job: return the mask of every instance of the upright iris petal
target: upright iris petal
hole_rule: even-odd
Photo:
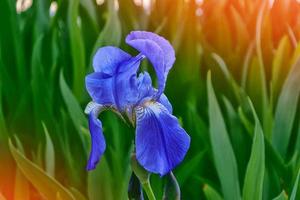
[[[132,31],[126,38],[126,42],[130,45],[135,48],[148,58],[152,64],[156,72],[158,78],[159,86],[157,96],[157,98],[163,93],[165,86],[166,79],[169,71],[173,65],[175,58],[175,54],[174,50],[168,41],[161,37],[153,33],[144,31]]]
[[[113,92],[113,85],[114,77],[101,72],[96,72],[86,76],[85,80],[86,84],[86,88],[90,96],[92,97],[93,101],[97,102],[98,104],[107,105],[114,105],[115,103],[115,98]]]
[[[156,102],[147,102],[141,106],[136,108],[136,153],[137,159],[142,166],[147,170],[153,173],[158,173],[162,176],[169,172],[177,165],[182,161],[189,147],[190,143],[190,138],[184,130],[180,126],[177,119],[169,113],[167,109],[161,104]]]
[[[91,110],[89,113],[89,126],[91,137],[91,151],[86,169],[91,170],[95,168],[106,148],[106,145],[104,137],[102,130],[102,125],[101,121],[97,119],[99,113],[103,107],[100,105],[95,105]]]
[[[138,94],[136,84],[136,78],[137,80],[136,73],[140,65],[140,62],[143,57],[144,56],[140,55],[133,57],[119,49],[114,47],[103,47],[98,50],[95,56],[94,61],[94,66],[95,72],[86,76],[86,88],[93,101],[97,102],[98,104],[114,106],[121,112],[129,105],[136,100]],[[101,64],[97,64],[97,62],[101,62]]]
[[[129,54],[120,49],[116,47],[110,46],[106,46],[108,47],[103,47],[98,49],[93,59],[93,63],[94,71],[97,72],[101,72],[106,74],[113,75],[116,73],[116,69],[120,64],[121,63],[130,59],[131,57]]]

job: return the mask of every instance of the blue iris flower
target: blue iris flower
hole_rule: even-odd
[[[166,96],[163,94],[168,73],[172,67],[175,60],[175,55],[174,50],[168,41],[162,37],[150,32],[140,31],[132,31],[126,38],[126,43],[140,52],[137,56],[132,56],[118,48],[110,46],[99,48],[93,59],[93,66],[95,72],[86,76],[86,88],[93,101],[89,103],[85,111],[89,116],[89,127],[92,141],[91,146],[91,151],[88,162],[87,171],[95,168],[105,150],[106,145],[102,130],[102,125],[97,116],[105,109],[111,109],[130,120],[136,128],[135,143],[135,147],[136,157],[141,166],[150,172],[159,174],[162,176],[168,173],[182,161],[188,150],[190,145],[190,137],[180,125],[176,117],[172,115],[172,107]],[[158,81],[158,89],[153,87],[150,75],[146,72],[138,73],[141,61],[146,58],[149,60],[155,69]]]

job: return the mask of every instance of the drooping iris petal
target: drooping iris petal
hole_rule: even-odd
[[[97,72],[101,72],[107,74],[112,75],[116,72],[116,68],[123,62],[130,59],[131,57],[129,54],[120,49],[116,47],[110,46],[106,46],[108,47],[103,47],[98,49],[95,55],[94,54],[93,63],[94,71]]]
[[[158,79],[159,86],[157,95],[157,99],[163,93],[165,86],[166,79],[169,71],[173,65],[175,59],[175,55],[174,50],[168,41],[162,37],[150,32],[142,31],[132,31],[126,38],[126,43],[130,45],[139,51],[149,59],[153,66],[156,72]]]
[[[136,113],[136,154],[138,162],[147,170],[153,173],[158,173],[162,176],[169,172],[177,165],[181,162],[186,154],[190,144],[190,138],[185,131],[179,124],[177,118],[170,114],[168,110],[161,104],[157,102],[147,102],[142,106],[140,106],[135,109]]]
[[[99,113],[102,108],[101,106],[97,106],[99,107],[95,107],[89,114],[89,128],[91,136],[91,150],[88,162],[86,169],[89,170],[90,170],[94,169],[99,161],[105,150],[106,146],[102,128],[102,124],[100,120],[97,117]]]

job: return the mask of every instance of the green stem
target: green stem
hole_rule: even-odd
[[[142,186],[143,188],[146,193],[149,200],[156,200],[155,196],[153,192],[149,181],[145,181],[147,182],[142,183]]]

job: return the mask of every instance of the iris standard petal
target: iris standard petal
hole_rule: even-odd
[[[136,56],[138,57],[134,57],[120,65],[117,73],[114,80],[114,94],[117,108],[121,111],[124,111],[126,107],[130,106],[136,102],[138,98],[137,76],[136,74],[138,69],[140,65],[140,61],[144,58],[141,56]]]
[[[142,31],[132,31],[126,38],[126,43],[130,45],[139,51],[149,59],[153,66],[156,72],[158,78],[159,86],[157,96],[158,98],[163,93],[165,86],[166,79],[169,71],[173,65],[175,58],[175,54],[174,50],[171,45],[167,40],[162,37],[150,32]]]
[[[112,75],[116,72],[116,68],[117,68],[119,64],[131,58],[131,56],[122,50],[116,47],[110,46],[106,46],[108,47],[103,47],[98,49],[95,55],[94,54],[93,63],[94,71],[97,72],[101,72],[107,74]]]
[[[136,154],[138,162],[147,170],[153,173],[158,173],[162,176],[169,172],[182,161],[187,152],[189,148],[190,142],[190,137],[185,131],[179,124],[177,118],[170,114],[168,110],[161,104],[157,102],[147,102],[142,106],[140,106],[135,109],[136,115]]]
[[[140,73],[138,79],[138,87],[139,99],[137,103],[137,105],[143,102],[148,100],[152,100],[157,91],[156,89],[152,87],[152,81],[150,76],[148,72],[143,72],[145,73]],[[157,101],[163,105],[165,107],[166,107],[170,114],[172,114],[172,106],[165,94],[162,94]]]
[[[115,100],[113,92],[113,80],[114,82],[113,76],[108,75],[100,72],[96,72],[86,76],[85,80],[86,84],[86,88],[90,96],[92,97],[93,101],[97,102],[98,104],[107,105],[113,105],[115,104]]]
[[[102,128],[102,124],[100,120],[97,117],[99,113],[102,108],[101,106],[97,106],[99,107],[95,107],[89,114],[89,126],[91,137],[91,151],[89,157],[88,163],[86,168],[87,170],[91,170],[95,168],[100,159],[104,152],[105,151],[106,145],[104,137]]]
[[[133,57],[120,63],[116,66],[114,74],[112,75],[102,72],[97,72],[90,74],[86,76],[86,88],[89,94],[95,102],[104,105],[112,105],[116,107],[121,113],[125,108],[137,101],[138,92],[137,91],[137,79],[136,74],[138,69],[140,65],[140,62],[144,57],[140,55],[139,56]]]

